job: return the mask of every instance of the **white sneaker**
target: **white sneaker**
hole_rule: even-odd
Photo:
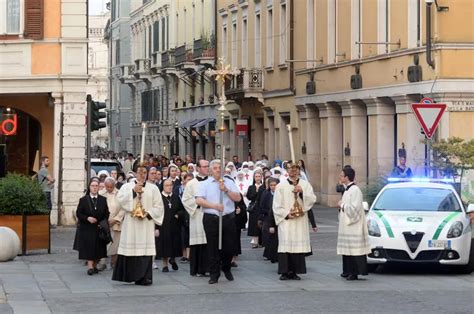
[[[157,262],[153,262],[153,267],[152,265],[153,269],[158,269],[159,268],[157,264],[155,263]]]

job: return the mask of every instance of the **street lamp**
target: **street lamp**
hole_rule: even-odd
[[[225,127],[224,120],[225,112],[227,111],[226,106],[225,85],[225,81],[227,76],[235,76],[241,72],[236,69],[231,69],[231,65],[224,65],[224,58],[220,57],[218,63],[221,65],[215,70],[209,69],[205,72],[209,76],[215,76],[215,80],[221,83],[221,95],[219,98],[220,107],[218,109],[220,120],[220,126],[219,130],[220,134],[220,138],[221,162],[221,180],[224,180],[225,156],[224,133],[226,129]],[[222,212],[219,212],[219,240],[218,249],[222,251]],[[224,192],[221,191],[220,196],[220,203],[223,204]]]

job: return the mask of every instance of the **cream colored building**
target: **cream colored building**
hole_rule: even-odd
[[[235,100],[231,110],[230,129],[234,118],[249,116],[252,133],[250,137],[253,157],[258,159],[260,152],[267,152],[270,158],[289,159],[291,154],[285,124],[291,124],[297,159],[303,159],[306,163],[311,181],[322,203],[335,205],[340,196],[335,190],[340,168],[349,163],[356,169],[358,182],[362,185],[371,179],[389,173],[396,163],[399,149],[406,148],[408,164],[417,174],[424,174],[425,146],[422,142],[424,137],[409,105],[426,96],[449,107],[443,117],[436,138],[455,136],[469,139],[474,137],[474,27],[472,18],[474,2],[467,0],[452,1],[440,0],[431,5],[431,67],[427,61],[427,7],[424,0],[355,0],[351,1],[321,0],[262,0],[236,1],[218,1],[217,37],[218,55],[224,55],[233,66],[263,71],[259,90],[245,84],[254,81],[240,78],[235,80],[233,89],[227,90],[227,95]],[[231,132],[230,142],[237,140]]]
[[[75,212],[79,198],[83,196],[85,172],[86,108],[87,68],[87,0],[10,0],[0,2],[0,116],[7,114],[17,114],[17,133],[9,136],[0,135],[0,154],[7,158],[0,158],[7,172],[14,172],[30,175],[34,169],[36,152],[40,155],[49,156],[51,163],[49,172],[57,180],[52,194],[53,208],[51,216],[51,224],[75,224]]]
[[[213,33],[214,0],[152,0],[144,2],[134,2],[130,13],[131,49],[133,64],[122,65],[121,81],[132,87],[133,104],[131,129],[132,151],[138,153],[140,149],[142,132],[141,127],[142,121],[147,123],[147,138],[145,148],[146,152],[168,156],[175,153],[211,157],[214,152],[214,135],[213,137],[214,109],[213,85],[204,74],[205,69],[214,64],[215,48],[211,44]]]

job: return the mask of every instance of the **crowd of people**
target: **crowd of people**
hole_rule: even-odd
[[[257,162],[247,161],[241,163],[236,155],[225,166],[222,177],[220,168],[224,165],[218,160],[209,161],[201,158],[194,162],[189,155],[183,159],[175,155],[170,161],[162,156],[146,155],[142,161],[129,153],[123,160],[119,158],[123,165],[123,173],[100,171],[91,178],[86,194],[79,200],[77,211],[78,226],[74,246],[79,252],[79,259],[87,261],[87,274],[91,276],[106,268],[106,257],[110,256],[110,265],[113,269],[113,280],[145,285],[152,284],[153,269],[161,268],[162,272],[178,271],[181,263],[189,263],[190,276],[209,277],[208,284],[217,284],[222,272],[228,281],[234,280],[231,269],[238,266],[236,257],[242,254],[241,241],[242,230],[246,230],[251,240],[249,244],[253,249],[263,248],[263,258],[272,263],[278,263],[279,280],[300,280],[299,274],[306,273],[305,257],[311,255],[310,230],[316,233],[317,227],[312,209],[316,199],[302,160],[296,162],[275,160],[271,163],[265,154]],[[367,275],[367,269],[362,257],[369,253],[366,228],[360,189],[354,185],[355,170],[347,166],[342,170],[340,180],[347,190],[340,203],[339,221],[345,226],[339,228],[338,251],[343,257],[343,277],[353,281],[359,275]],[[295,206],[301,208],[302,214],[294,213]],[[138,208],[144,212],[143,216],[135,215]],[[356,235],[358,242],[350,240]],[[223,229],[218,228],[221,220]]]

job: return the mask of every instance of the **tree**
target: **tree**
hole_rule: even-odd
[[[452,137],[447,139],[443,139],[438,142],[433,143],[432,146],[434,157],[433,166],[437,169],[443,171],[445,175],[456,175],[462,177],[467,170],[474,169],[474,139],[467,140],[457,137]]]

